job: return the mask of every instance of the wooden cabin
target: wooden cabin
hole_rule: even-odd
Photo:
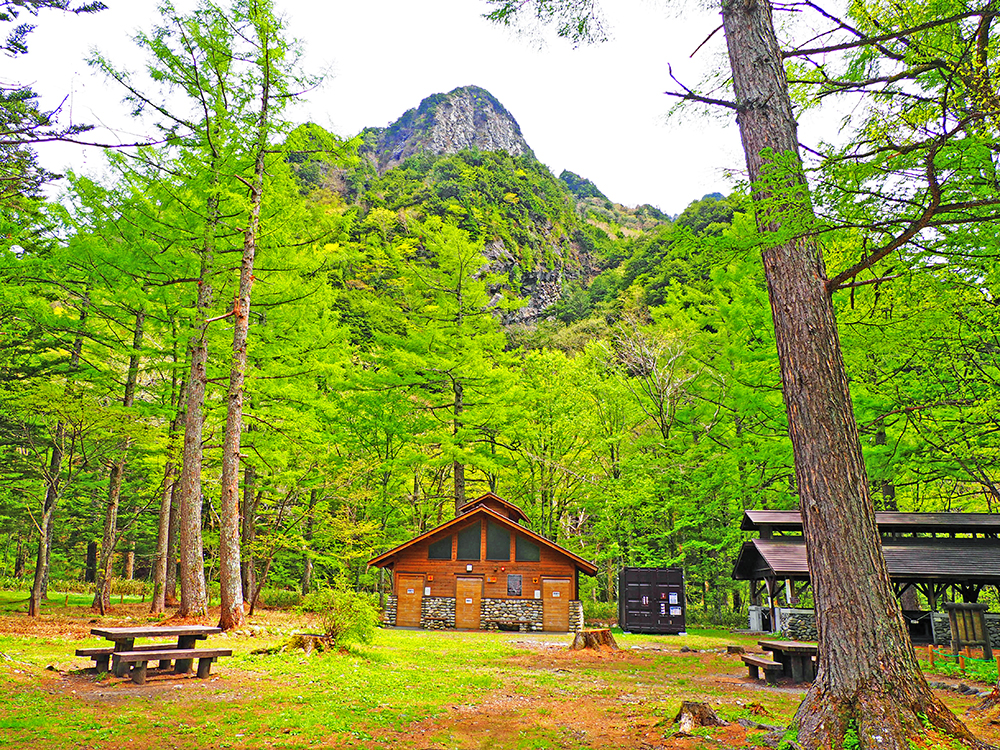
[[[490,492],[463,506],[455,518],[369,561],[369,565],[387,569],[392,572],[392,592],[386,603],[384,618],[387,625],[441,629],[445,628],[567,632],[583,629],[583,613],[579,595],[579,574],[595,575],[597,566],[520,525],[527,518],[518,507]]]

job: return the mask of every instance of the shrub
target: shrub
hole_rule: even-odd
[[[300,606],[301,610],[320,614],[324,634],[340,647],[350,643],[367,643],[372,640],[378,621],[378,612],[371,595],[342,588],[320,590],[307,595]]]
[[[618,604],[616,601],[606,602],[595,602],[586,598],[582,600],[584,615],[584,619],[585,623],[606,623],[610,625],[617,623],[618,615]]]
[[[261,591],[258,600],[260,605],[272,609],[285,609],[300,606],[303,598],[298,592],[284,589],[266,588]]]

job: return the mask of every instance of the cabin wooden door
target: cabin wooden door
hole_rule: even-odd
[[[422,574],[400,574],[398,577],[396,626],[419,627],[421,622],[421,606],[423,593],[424,579]]]
[[[571,581],[567,579],[542,579],[543,610],[543,631],[569,632],[569,604],[572,594]]]
[[[456,584],[456,601],[455,624],[456,629],[480,629],[481,602],[483,578],[463,578],[459,577]]]

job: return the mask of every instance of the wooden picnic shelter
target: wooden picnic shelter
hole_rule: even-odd
[[[911,586],[925,597],[931,610],[937,610],[946,599],[976,602],[984,586],[1000,586],[1000,514],[939,512],[925,513],[876,512],[876,520],[890,577],[897,596],[901,597]],[[750,604],[760,606],[766,599],[771,611],[771,623],[775,622],[774,613],[779,586],[784,581],[789,598],[795,600],[809,584],[810,579],[800,511],[749,510],[744,512],[741,530],[758,532],[758,537],[744,542],[736,560],[732,574],[733,579],[750,581]]]

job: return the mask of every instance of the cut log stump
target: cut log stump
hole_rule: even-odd
[[[303,633],[294,635],[288,644],[292,648],[301,648],[307,656],[315,650],[320,652],[335,648],[334,638],[321,634],[315,634]]]
[[[590,649],[599,650],[605,647],[615,651],[620,650],[610,630],[611,629],[597,629],[593,630],[584,630],[577,633],[569,650],[575,650]]]
[[[717,716],[713,709],[705,703],[684,701],[678,714],[674,719],[674,723],[679,723],[678,731],[683,734],[691,734],[692,730],[698,727],[709,726],[717,726],[721,727],[728,726],[728,723]]]
[[[745,647],[738,645],[727,645],[727,654],[731,655],[736,654],[741,654],[745,653]]]

